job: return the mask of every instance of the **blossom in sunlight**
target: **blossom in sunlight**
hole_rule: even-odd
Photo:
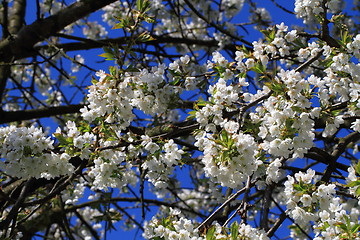
[[[28,127],[30,128],[22,127],[18,128],[14,126],[0,128],[0,137],[1,149],[0,158],[4,161],[0,161],[0,168],[7,174],[21,178],[28,179],[33,177],[36,178],[45,178],[50,179],[62,175],[71,175],[74,171],[74,167],[69,161],[71,157],[65,153],[59,154],[52,152],[54,140],[46,136],[42,129],[34,127]]]

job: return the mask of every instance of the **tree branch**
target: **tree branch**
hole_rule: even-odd
[[[240,37],[237,36],[227,30],[216,24],[210,21],[204,16],[193,6],[189,0],[184,0],[184,1],[195,14],[200,18],[211,26],[215,28],[215,29],[228,36],[235,40],[239,41],[247,45],[252,47],[252,43],[245,40]]]
[[[338,159],[341,155],[346,149],[348,145],[348,144],[356,142],[360,139],[360,133],[356,132],[351,133],[345,137],[340,139],[339,143],[334,147],[334,151],[332,152],[330,156],[328,165],[322,178],[321,177],[321,181],[328,182],[330,179],[332,174],[336,169],[336,164]]]
[[[203,221],[197,228],[197,229],[201,231],[212,223],[220,211],[234,200],[241,194],[245,192],[246,192],[249,186],[247,184],[247,186],[241,189],[232,195],[218,208]],[[255,180],[250,183],[250,187],[254,185],[256,181],[257,180]]]
[[[8,30],[10,34],[16,34],[20,30],[22,26],[25,22],[24,20],[25,16],[26,2],[26,0],[14,0],[13,6],[12,9],[12,14],[9,18],[9,23]]]
[[[68,114],[79,113],[79,111],[84,105],[79,104],[77,105],[71,105],[65,106],[51,107],[40,109],[36,109],[17,111],[9,112],[0,110],[0,124],[11,123],[9,122],[28,120],[48,117],[52,117],[54,116]]]
[[[91,13],[117,0],[104,0],[100,1],[96,0],[81,0],[61,10],[57,13],[47,18],[38,20],[29,25],[23,27],[18,31],[16,35],[12,36],[11,35],[7,38],[0,42],[0,63],[9,63],[20,58],[25,54],[30,55],[36,54],[36,51],[34,52],[33,46],[38,43],[55,34],[65,28],[65,27]],[[2,98],[6,84],[7,76],[6,72],[4,73],[0,73],[0,99]]]
[[[62,34],[57,34],[55,35],[69,39],[75,40],[78,42],[73,42],[54,45],[58,48],[61,49],[65,52],[71,51],[88,50],[96,48],[100,48],[114,44],[126,44],[129,38],[127,37],[122,37],[109,39],[97,40],[83,38],[64,35]],[[193,39],[187,38],[174,37],[162,36],[152,36],[155,40],[147,41],[146,44],[148,45],[152,45],[156,46],[160,44],[177,44],[196,45],[206,47],[218,47],[218,41],[214,40]],[[228,44],[223,48],[234,52],[237,50],[233,44]],[[24,58],[32,56],[35,53],[25,52],[20,55],[19,54],[19,58]],[[34,47],[37,51],[49,48],[51,46],[45,45]]]

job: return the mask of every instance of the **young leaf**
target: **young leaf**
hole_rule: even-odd
[[[214,234],[215,232],[215,226],[213,226],[209,228],[206,233],[206,240],[214,240],[215,238]]]
[[[106,53],[106,52],[101,54],[98,56],[106,58],[105,60],[114,60],[114,57],[112,53]]]
[[[239,226],[237,222],[234,222],[231,226],[230,230],[231,232],[231,239],[233,240],[237,240],[237,238],[239,234]]]

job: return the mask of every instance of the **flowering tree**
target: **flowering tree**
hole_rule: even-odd
[[[280,12],[299,19],[299,27],[272,21],[271,13],[253,0],[200,0],[150,1],[80,0],[76,1],[52,0],[3,0],[1,4],[0,81],[1,110],[0,115],[0,239],[104,239],[111,229],[122,227],[140,230],[144,239],[269,239],[288,236],[295,239],[360,239],[359,211],[360,183],[360,166],[357,155],[360,138],[360,44],[359,23],[354,14],[360,10],[360,1],[354,0],[353,6],[346,6],[343,0],[294,0],[292,9],[276,0],[269,2]],[[102,68],[94,62],[104,60],[112,66]],[[238,16],[247,16],[246,23]],[[252,34],[261,36],[254,41]]]

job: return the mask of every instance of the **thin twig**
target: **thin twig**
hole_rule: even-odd
[[[207,23],[211,26],[213,27],[224,34],[229,36],[234,39],[239,41],[249,46],[251,46],[253,45],[249,42],[245,40],[240,37],[234,35],[230,32],[222,28],[216,24],[212,22],[207,19],[191,4],[189,0],[184,0],[184,1],[189,7],[196,15]]]
[[[75,215],[76,215],[85,227],[89,230],[92,235],[96,240],[100,240],[100,239],[97,232],[96,232],[91,226],[83,217],[77,210],[74,210]]]
[[[127,212],[116,203],[114,203],[114,205],[117,209],[123,213],[136,225],[137,225],[137,227],[143,231],[144,231],[144,229],[142,225],[137,221]]]
[[[7,228],[12,219],[15,221],[16,221],[16,217],[18,212],[18,210],[23,202],[26,196],[27,191],[30,185],[33,183],[34,179],[32,178],[28,180],[23,187],[19,196],[16,202],[5,219],[6,220],[1,221],[0,224],[0,230],[8,229]]]
[[[290,14],[295,15],[295,13],[294,12],[287,9],[279,4],[274,0],[271,0],[276,6],[285,12],[289,13]]]
[[[66,177],[66,180],[57,187],[52,189],[52,190],[49,194],[42,198],[31,202],[26,202],[25,201],[24,206],[31,206],[44,203],[45,202],[53,198],[54,197],[66,188],[76,176],[80,174],[85,166],[85,162],[84,160],[71,176]]]
[[[231,202],[237,198],[240,194],[244,193],[247,189],[246,187],[245,187],[241,189],[234,194],[229,197],[225,202],[208,217],[199,225],[196,229],[200,231],[207,226],[210,225],[220,211]],[[255,184],[256,180],[252,181],[254,182],[251,182],[250,186],[252,186]]]
[[[248,176],[247,183],[246,182],[244,197],[241,203],[237,209],[235,211],[226,221],[223,225],[223,227],[226,227],[232,219],[236,216],[238,212],[242,207],[243,205],[245,213],[247,211],[248,199],[249,196],[248,195],[250,191],[251,187],[251,176]]]
[[[299,66],[294,70],[297,72],[299,72],[303,70],[307,67],[311,65],[314,62],[321,56],[324,51],[323,49],[319,51],[316,55],[309,59],[305,62]]]

